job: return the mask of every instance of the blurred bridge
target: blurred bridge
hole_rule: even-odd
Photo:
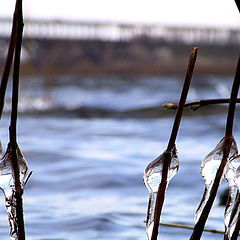
[[[194,43],[202,42],[201,43],[239,44],[240,40],[240,29],[205,27],[195,27],[187,26],[183,27],[179,26],[171,26],[156,24],[133,24],[121,23],[99,22],[77,21],[46,20],[41,20],[25,19],[24,24],[25,22],[24,34],[25,38],[56,39],[91,39],[115,41],[120,40],[125,40],[125,41],[143,36],[175,42]],[[12,20],[7,18],[0,18],[0,37],[9,37],[11,30]]]

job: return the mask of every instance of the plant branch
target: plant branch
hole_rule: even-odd
[[[159,186],[157,196],[155,209],[154,214],[154,225],[151,240],[157,240],[159,223],[162,209],[164,201],[166,188],[167,188],[167,181],[168,171],[171,161],[171,151],[175,145],[175,143],[182,116],[183,112],[183,108],[186,100],[192,77],[197,55],[197,48],[193,48],[192,52],[190,56],[188,67],[181,96],[180,98],[179,105],[176,115],[168,145],[166,150],[165,153],[163,165],[162,175],[161,182]]]
[[[198,48],[194,47],[196,48],[193,48],[191,55],[190,55],[188,67],[185,79],[184,84],[179,102],[178,107],[175,118],[171,134],[168,145],[167,150],[167,151],[171,151],[175,144],[176,139],[178,132],[178,131],[180,124],[182,118],[183,110],[186,100],[190,86],[191,81],[193,73],[196,60],[197,56],[197,52]]]
[[[238,206],[240,203],[240,199],[239,190],[237,190],[237,193],[235,199],[235,203],[230,216],[229,224],[231,224],[234,218],[234,217],[236,214],[238,207]]]
[[[8,51],[5,65],[2,77],[2,79],[0,87],[0,120],[2,115],[4,106],[5,95],[8,81],[11,68],[13,59],[14,52],[16,44],[17,25],[17,17],[16,12],[14,12],[12,29],[11,34],[11,36]]]
[[[179,228],[193,230],[194,228],[194,227],[187,225],[178,224],[168,223],[160,223],[160,225],[165,226]],[[224,231],[217,230],[213,229],[204,228],[204,229],[205,232],[209,232],[219,234],[224,234]]]
[[[238,212],[238,214],[236,210],[237,215],[236,225],[235,226],[234,230],[232,234],[231,240],[237,240],[239,234],[240,224],[240,212]],[[236,208],[238,209],[239,207],[239,195],[236,203]]]
[[[233,83],[228,113],[226,127],[224,142],[224,144],[223,157],[220,165],[217,171],[210,194],[209,198],[206,204],[198,221],[195,225],[193,233],[190,239],[191,240],[200,240],[206,222],[214,201],[218,190],[227,161],[230,150],[233,140],[232,131],[233,127],[233,123],[236,105],[236,101],[238,93],[240,81],[240,57],[239,57],[236,71],[235,76]]]
[[[239,191],[238,189],[237,194],[235,198],[235,202],[233,208],[231,212],[230,219],[228,225],[229,227],[232,224],[235,216],[238,215],[237,220],[239,217],[239,216],[237,212],[239,207],[240,202]],[[231,238],[230,236],[231,240],[236,240],[237,238],[237,236],[239,232],[239,224],[237,221],[233,232]],[[229,229],[225,229],[225,231],[224,240],[229,240],[228,232],[226,231]]]
[[[235,2],[240,13],[240,4],[239,0],[235,0]]]
[[[175,228],[179,228],[184,229],[193,230],[194,228],[193,226],[180,224],[172,223],[170,223],[160,222],[159,225],[164,226]],[[219,230],[206,228],[205,227],[203,231],[208,232],[210,232],[216,234],[223,234],[226,232]],[[146,221],[147,220],[143,221],[146,222]]]
[[[231,102],[229,98],[221,98],[219,99],[205,99],[188,103],[183,106],[186,107],[190,107],[193,111],[197,110],[202,107],[208,105],[219,104],[223,104]],[[170,103],[166,103],[162,105],[162,106],[167,109],[171,109],[176,110],[178,106],[178,104]],[[236,101],[236,103],[240,103],[240,99],[239,97]]]
[[[23,25],[22,4],[22,0],[16,0],[16,6],[14,15],[17,19],[17,33],[16,46],[14,60],[13,78],[12,95],[12,104],[11,121],[9,129],[10,139],[10,143],[12,155],[12,164],[13,174],[14,178],[15,190],[14,194],[16,199],[16,215],[18,230],[17,234],[19,240],[25,240],[24,218],[23,217],[23,204],[22,199],[23,189],[21,185],[20,178],[19,164],[17,154],[17,144],[16,129],[17,123],[18,103],[19,81],[20,58],[22,41]]]

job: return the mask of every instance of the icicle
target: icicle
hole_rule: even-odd
[[[150,195],[149,197],[149,201],[147,217],[146,228],[147,235],[149,240],[151,239],[154,223],[154,212],[156,203],[156,199],[159,185],[161,182],[163,164],[165,153],[165,152],[157,158],[146,167],[143,177],[144,183],[146,186],[148,190]],[[168,172],[168,176],[167,183],[168,184],[170,180],[174,177],[178,170],[179,166],[179,162],[175,145],[171,152],[171,160],[170,167]]]
[[[194,222],[195,220],[195,224],[197,223],[202,213],[204,207],[209,198],[213,183],[218,169],[221,163],[223,157],[224,147],[224,139],[225,141],[224,137],[217,145],[213,151],[208,154],[202,162],[201,167],[201,173],[204,179],[205,183],[205,189],[203,197],[201,202],[196,212]],[[229,159],[237,155],[238,151],[236,143],[234,139],[233,140],[229,155]]]
[[[237,170],[240,165],[240,155],[237,156],[231,159],[230,160],[227,165],[226,168],[225,177],[228,182],[229,186],[229,195],[227,205],[225,211],[224,217],[225,229],[227,230],[229,224],[230,218],[233,208],[234,202],[236,198],[237,192],[237,186],[234,180],[235,175]]]
[[[10,240],[18,240],[17,232],[16,211],[16,205],[15,190],[13,174],[12,166],[11,161],[12,156],[10,143],[7,149],[7,150],[0,163],[0,188],[3,192],[5,196],[5,202],[9,220],[10,228]],[[25,159],[20,150],[18,146],[16,148],[17,153],[17,157],[19,165],[20,175],[20,182],[23,190],[25,184],[28,177],[28,167]]]

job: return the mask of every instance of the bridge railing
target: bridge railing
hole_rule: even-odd
[[[77,39],[94,39],[115,41],[118,40],[128,40],[142,36],[147,36],[151,38],[161,38],[168,41],[193,42],[210,42],[238,44],[240,41],[240,29],[229,28],[199,27],[190,26],[186,27],[176,26],[169,26],[158,24],[130,24],[122,23],[100,22],[76,21],[46,20],[25,19],[24,37],[38,38]],[[7,18],[0,18],[0,36],[10,36],[12,20]]]

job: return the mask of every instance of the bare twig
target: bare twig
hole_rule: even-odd
[[[177,228],[179,228],[193,230],[194,228],[194,227],[187,225],[178,224],[168,223],[160,223],[160,225],[165,226]],[[217,230],[213,229],[204,228],[204,230],[202,231],[209,232],[219,234],[224,234],[224,231]]]
[[[235,216],[238,209],[238,205],[240,204],[240,199],[239,190],[237,190],[237,193],[235,199],[235,203],[231,212],[229,223],[229,226],[231,224],[234,218],[234,216]]]
[[[240,212],[238,212],[236,224],[232,235],[231,240],[237,240],[238,236],[239,236],[240,222]],[[239,200],[238,202],[238,207],[239,205]]]
[[[17,25],[17,17],[16,12],[14,12],[12,28],[11,36],[9,45],[8,52],[4,69],[2,77],[1,85],[0,86],[0,120],[3,112],[4,102],[7,85],[12,64],[14,52],[16,44]]]
[[[20,178],[19,166],[16,148],[17,150],[16,128],[17,122],[18,102],[19,80],[20,59],[21,51],[22,39],[23,27],[22,4],[22,0],[17,0],[16,3],[15,13],[14,14],[17,19],[17,34],[16,47],[14,61],[13,79],[12,96],[12,104],[11,121],[9,129],[10,139],[10,143],[12,155],[12,165],[14,180],[15,187],[16,209],[16,215],[18,230],[17,234],[19,240],[25,240],[24,218],[23,217],[23,207],[22,198],[23,190],[21,185]]]
[[[189,107],[194,111],[204,106],[208,105],[219,104],[223,104],[231,102],[229,98],[223,98],[221,99],[205,99],[188,103],[183,106],[185,107]],[[162,106],[167,109],[171,109],[176,110],[178,106],[178,104],[170,103],[166,103],[162,105]],[[236,103],[240,103],[240,99],[238,98],[236,101]]]
[[[239,191],[238,189],[237,194],[235,198],[235,202],[233,208],[231,212],[230,219],[228,225],[229,227],[233,222],[234,218],[237,213],[240,202]],[[231,237],[231,240],[237,239],[236,237],[238,234],[239,230],[239,226],[238,224],[240,223],[236,223],[235,228]],[[229,236],[227,230],[228,230],[226,227],[225,231],[224,240],[229,240]],[[237,233],[236,231],[237,228]],[[238,217],[239,219],[239,216]]]
[[[239,0],[235,0],[235,2],[240,13],[240,4]]]
[[[237,67],[233,84],[229,106],[226,128],[224,141],[224,145],[223,158],[219,167],[216,174],[210,194],[209,199],[208,199],[200,217],[194,228],[194,230],[190,240],[200,240],[206,222],[214,201],[221,181],[224,169],[226,165],[231,146],[233,139],[232,133],[234,116],[235,112],[236,105],[236,101],[238,93],[240,81],[240,58],[239,56]]]
[[[157,196],[155,209],[154,214],[154,225],[151,240],[156,240],[158,235],[158,230],[160,219],[162,209],[164,201],[166,188],[167,186],[167,179],[168,171],[171,161],[171,151],[175,145],[175,143],[182,116],[183,112],[183,108],[186,100],[192,77],[197,55],[197,48],[193,48],[192,52],[190,56],[189,63],[187,71],[183,88],[179,103],[179,106],[176,114],[175,119],[172,130],[167,149],[165,152],[165,156],[163,164],[162,176],[160,185],[159,186]]]

